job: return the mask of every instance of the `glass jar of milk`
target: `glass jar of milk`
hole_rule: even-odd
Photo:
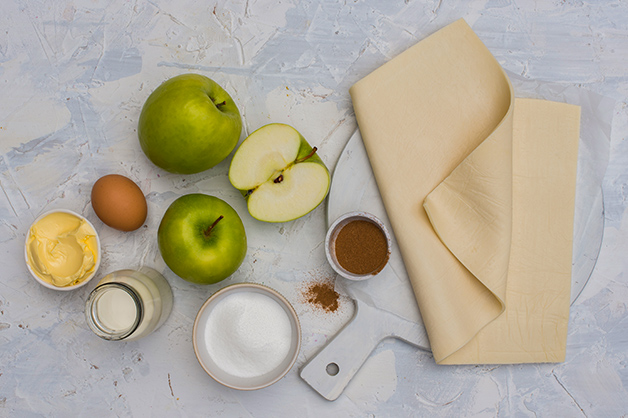
[[[162,325],[168,317],[172,309],[173,301],[173,296],[171,288],[166,279],[158,272],[151,268],[143,267],[138,271],[127,269],[113,272],[104,277],[90,294],[86,302],[85,312],[88,325],[93,332],[103,339],[117,341],[122,340],[126,341],[138,339],[149,334]]]

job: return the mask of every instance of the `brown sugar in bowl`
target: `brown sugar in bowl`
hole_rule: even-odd
[[[391,239],[386,227],[379,219],[370,213],[362,212],[350,212],[339,217],[328,230],[325,247],[327,257],[332,267],[341,276],[351,280],[363,280],[376,275],[386,266],[390,257]]]

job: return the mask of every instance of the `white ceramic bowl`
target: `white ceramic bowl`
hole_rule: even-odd
[[[35,219],[27,231],[24,249],[25,262],[28,270],[35,280],[42,285],[50,289],[62,291],[68,291],[77,289],[87,284],[96,274],[100,265],[102,257],[102,252],[99,238],[97,230],[89,220],[83,216],[73,211],[64,209],[58,209],[45,212]],[[56,286],[41,279],[33,270],[28,261],[28,252],[27,247],[31,232],[32,225],[36,224],[40,220],[49,215],[58,212],[71,214],[83,220],[94,230],[97,243],[97,258],[95,267],[92,273],[82,281],[70,286]]]
[[[329,228],[326,236],[325,245],[325,250],[328,261],[334,270],[341,276],[347,279],[359,281],[368,279],[380,273],[384,268],[374,272],[363,274],[355,274],[343,268],[336,257],[335,244],[336,239],[341,229],[347,224],[353,221],[360,220],[368,221],[378,226],[385,236],[387,245],[388,257],[386,261],[386,266],[389,260],[392,244],[390,235],[384,224],[375,216],[369,213],[361,211],[353,211],[345,214],[339,217]]]
[[[193,345],[196,356],[203,369],[215,380],[225,386],[235,389],[248,391],[260,389],[269,386],[278,381],[287,374],[294,364],[299,353],[301,342],[301,329],[297,314],[294,309],[286,299],[276,291],[268,287],[254,283],[240,283],[238,284],[230,285],[214,293],[201,307],[196,317],[193,328]],[[288,354],[278,366],[269,372],[259,376],[245,378],[232,375],[219,367],[209,353],[205,338],[205,332],[209,316],[213,308],[224,298],[237,292],[253,292],[265,295],[273,299],[282,307],[290,321],[292,337]]]

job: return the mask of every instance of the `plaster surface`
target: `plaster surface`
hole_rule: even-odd
[[[628,140],[628,3],[624,1],[535,1],[477,0],[462,2],[427,0],[390,1],[260,0],[202,2],[191,0],[59,0],[43,1],[4,0],[0,4],[0,361],[0,416],[212,416],[225,417],[328,416],[581,416],[618,417],[628,414]],[[189,71],[207,75],[227,89],[243,112],[244,136],[266,123],[281,122],[295,126],[318,151],[331,170],[356,126],[348,89],[354,82],[428,35],[459,18],[464,17],[506,70],[529,80],[539,80],[587,89],[613,100],[610,151],[603,183],[605,215],[604,240],[593,274],[571,310],[566,361],[562,364],[437,367],[430,353],[396,340],[383,341],[337,401],[327,402],[298,377],[298,371],[351,317],[354,305],[344,296],[336,313],[317,310],[303,299],[302,288],[312,281],[336,279],[324,256],[325,204],[294,222],[267,225],[249,217],[244,200],[226,179],[230,158],[208,171],[193,175],[172,175],[152,165],[140,150],[136,130],[140,110],[149,93],[167,78]],[[142,340],[120,343],[102,341],[90,332],[84,320],[84,301],[98,280],[72,293],[45,289],[29,276],[22,256],[27,227],[42,212],[57,208],[68,208],[86,216],[98,229],[104,253],[98,278],[118,269],[147,265],[163,272],[173,287],[175,302],[172,315],[160,329]],[[293,304],[300,318],[304,342],[296,365],[286,377],[269,388],[252,392],[233,391],[213,381],[199,366],[191,345],[193,320],[202,303],[220,287],[245,280],[275,287]],[[197,286],[179,279],[163,263],[156,244],[156,231],[164,211],[178,196],[196,191],[215,195],[229,202],[243,218],[250,245],[242,267],[228,280],[212,286]],[[90,205],[91,186],[102,174],[123,174],[136,182],[147,196],[149,213],[145,227],[125,234],[102,225]]]

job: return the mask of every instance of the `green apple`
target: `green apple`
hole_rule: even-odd
[[[274,123],[259,128],[244,140],[234,155],[229,168],[229,179],[232,185],[241,191],[247,200],[248,212],[256,219],[268,222],[283,222],[293,220],[310,212],[324,200],[329,190],[330,182],[329,172],[322,160],[316,153],[316,148],[312,148],[299,132],[289,125]]]
[[[245,258],[247,247],[247,241],[244,226],[237,212],[226,202],[216,197],[203,194],[188,194],[176,199],[165,212],[158,229],[158,246],[164,260],[173,272],[185,280],[199,284],[212,284],[227,278],[237,270]]]
[[[139,118],[138,135],[141,148],[149,159],[156,165],[165,170],[173,173],[188,174],[196,173],[209,169],[227,157],[239,142],[242,126],[241,117],[238,108],[228,93],[214,81],[204,76],[195,74],[183,74],[167,80],[151,93],[144,105]]]

